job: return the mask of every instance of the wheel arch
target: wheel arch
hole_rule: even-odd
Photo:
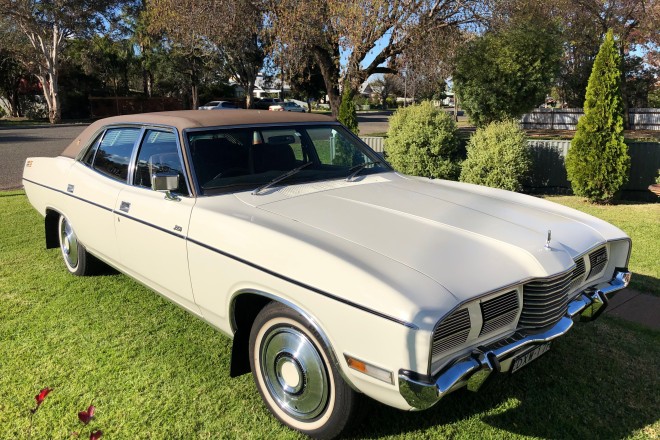
[[[51,208],[46,208],[46,213],[44,221],[46,248],[47,249],[59,248],[58,227],[58,222],[59,218],[62,214],[55,210]]]
[[[257,315],[266,305],[272,302],[278,302],[292,309],[307,321],[320,337],[329,354],[330,361],[334,363],[342,378],[350,387],[359,392],[344,372],[336,352],[325,332],[314,317],[309,313],[290,301],[272,294],[255,290],[244,290],[235,293],[230,302],[230,323],[234,335],[233,339],[230,372],[230,377],[236,377],[250,372],[249,351],[249,343],[250,331]]]

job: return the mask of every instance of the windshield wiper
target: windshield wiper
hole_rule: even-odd
[[[381,161],[368,161],[354,166],[349,169],[349,172],[353,171],[346,179],[347,183],[348,182],[368,166],[372,165],[381,164]]]
[[[255,189],[251,194],[254,195],[258,195],[262,191],[267,189],[283,180],[296,174],[304,168],[314,163],[310,161],[299,166],[275,178],[269,182]]]

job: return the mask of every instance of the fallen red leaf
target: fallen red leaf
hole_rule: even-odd
[[[81,422],[85,425],[87,425],[91,420],[94,416],[95,408],[92,404],[87,409],[86,411],[81,411],[77,414]]]
[[[104,433],[100,430],[99,430],[92,432],[90,435],[90,440],[98,440],[103,434]]]
[[[52,389],[48,387],[41,389],[40,391],[35,397],[36,402],[36,406],[30,412],[35,413],[43,402],[48,394],[52,391]]]
[[[37,403],[37,405],[39,405],[43,402],[46,397],[52,390],[51,388],[47,387],[41,390],[38,395],[35,396],[35,399]]]

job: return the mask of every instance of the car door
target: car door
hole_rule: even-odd
[[[72,225],[81,243],[92,253],[115,265],[120,258],[116,241],[113,210],[120,191],[126,187],[129,165],[134,146],[141,132],[141,127],[111,127],[101,132],[79,160],[72,166],[67,177],[65,191],[72,197],[68,198],[70,206],[66,207],[64,214]]]
[[[122,269],[180,305],[196,313],[198,309],[194,302],[189,274],[186,240],[191,212],[195,202],[195,197],[191,197],[176,132],[167,129],[146,129],[133,160],[133,167],[128,186],[120,192],[115,209],[117,240],[121,257]],[[152,178],[159,173],[167,173],[178,176],[178,188],[172,192],[154,191],[151,186]]]

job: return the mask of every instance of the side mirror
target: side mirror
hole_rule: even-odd
[[[165,172],[158,172],[152,175],[152,179],[151,184],[152,189],[156,191],[160,191],[169,192],[175,190],[179,187],[179,174],[174,171],[167,171]]]

